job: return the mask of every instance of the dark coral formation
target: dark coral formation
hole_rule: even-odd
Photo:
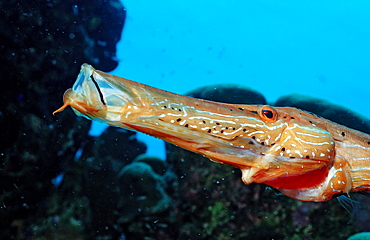
[[[220,102],[239,104],[237,103],[256,104],[266,104],[266,100],[264,96],[260,93],[250,88],[246,87],[242,85],[234,84],[218,84],[216,85],[212,85],[199,88],[188,93],[187,95],[193,97],[203,99]]]
[[[65,239],[79,239],[88,226],[89,201],[77,190],[81,190],[84,177],[80,173],[87,173],[81,160],[74,163],[76,154],[93,140],[87,136],[90,125],[89,121],[82,119],[78,120],[72,111],[65,111],[56,118],[51,113],[62,103],[60,98],[65,90],[72,86],[81,64],[85,62],[93,63],[97,68],[108,71],[114,69],[117,65],[115,58],[116,44],[120,38],[125,18],[125,10],[118,0],[79,1],[61,0],[19,1],[10,0],[0,2],[1,13],[0,17],[1,55],[0,60],[2,84],[0,99],[0,121],[1,125],[0,156],[1,161],[0,174],[1,189],[0,196],[1,211],[0,209],[0,239],[27,239],[34,235],[36,239],[47,239],[48,235],[36,235],[45,231],[49,232],[59,224],[66,223],[60,229],[60,235],[67,234]],[[64,179],[74,176],[75,182],[56,190],[55,185],[64,173]],[[63,209],[70,213],[69,217],[61,217],[60,213]],[[50,222],[50,228],[46,229],[46,222]],[[68,233],[71,226],[75,231]],[[79,201],[82,207],[76,207]],[[54,238],[49,235],[49,240]]]
[[[124,165],[128,164],[140,154],[145,153],[146,149],[146,145],[143,143],[138,141],[136,137],[136,133],[132,131],[127,130],[114,127],[109,127],[93,142],[93,145],[85,147],[90,149],[89,150],[95,157],[109,159],[113,161],[117,159],[123,162],[125,162]]]
[[[162,174],[171,174],[171,172],[166,170],[166,164],[163,160],[153,157],[142,155],[137,158],[130,164],[124,167],[120,172],[118,176],[119,181],[121,184],[121,195],[119,207],[120,211],[120,217],[119,222],[124,223],[128,223],[139,216],[146,216],[161,213],[169,209],[172,204],[172,200],[167,193],[168,186],[167,184],[166,177]]]

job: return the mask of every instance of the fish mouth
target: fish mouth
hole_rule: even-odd
[[[90,96],[94,94],[100,97],[98,99],[102,105],[106,105],[106,100],[105,102],[104,96],[100,87],[98,83],[95,79],[93,75],[93,74],[95,70],[92,66],[85,63],[81,67],[81,69],[74,84],[73,83],[72,91],[77,94],[79,94],[85,96]]]
[[[94,74],[95,70],[92,66],[87,64],[83,64],[74,84],[72,88],[68,89],[64,94],[63,99],[64,103],[62,107],[53,112],[53,114],[63,111],[66,107],[71,106],[74,111],[78,116],[82,116],[90,118],[86,113],[88,113],[90,109],[94,108],[98,109],[102,109],[106,108],[106,101],[101,88],[96,80],[95,81]]]
[[[90,65],[85,63],[81,66],[81,70],[72,88],[72,91],[78,94],[84,95],[87,99],[91,99],[90,104],[98,109],[108,107],[115,107],[124,105],[127,101],[128,98],[119,90],[120,88],[119,84],[116,84],[108,80],[102,76]]]
[[[81,69],[72,88],[67,90],[64,95],[64,105],[60,108],[53,112],[53,114],[64,110],[67,106],[71,106],[74,111],[77,115],[86,117],[92,120],[100,120],[97,118],[104,118],[113,121],[119,119],[123,108],[129,103],[137,99],[136,94],[131,91],[130,88],[120,82],[105,76],[108,75],[95,69],[90,65],[85,63],[81,67]]]

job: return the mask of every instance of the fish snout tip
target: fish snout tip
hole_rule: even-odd
[[[56,110],[52,113],[54,115],[59,112],[63,111],[65,108],[69,106],[69,103],[64,103],[63,106],[62,106]]]
[[[63,111],[65,108],[69,106],[71,102],[70,97],[70,96],[72,93],[73,92],[72,89],[67,89],[64,94],[63,97],[64,104],[59,108],[52,113],[54,115],[59,112]]]

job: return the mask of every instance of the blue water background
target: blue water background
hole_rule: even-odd
[[[133,80],[159,88],[181,94],[202,86],[223,83],[236,83],[246,85],[264,94],[268,102],[274,103],[282,95],[297,93],[325,99],[348,108],[369,117],[370,81],[370,1],[299,1],[197,0],[178,1],[170,0],[147,1],[143,0],[121,0],[127,10],[127,17],[121,41],[118,46],[119,66],[112,74]],[[148,153],[164,158],[163,143],[140,135],[140,139],[149,143]]]

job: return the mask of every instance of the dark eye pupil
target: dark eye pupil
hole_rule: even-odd
[[[270,119],[273,118],[273,112],[270,110],[262,110],[262,114],[266,117]]]

